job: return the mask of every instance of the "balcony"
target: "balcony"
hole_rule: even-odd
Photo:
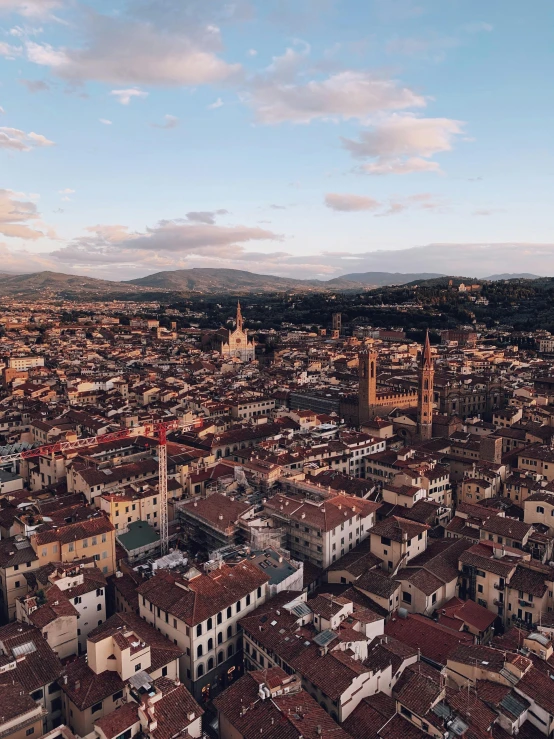
[[[520,607],[525,608],[531,608],[531,609],[535,607],[535,605],[534,603],[523,600],[519,600],[518,603]]]
[[[494,599],[493,602],[494,605],[498,607],[502,607],[505,605],[504,601],[502,601],[498,599]]]
[[[494,585],[494,587],[496,590],[503,591],[505,590],[505,583],[499,583],[495,582]]]

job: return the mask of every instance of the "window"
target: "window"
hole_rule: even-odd
[[[92,536],[91,544],[92,546],[96,546],[97,544],[97,538],[95,535],[93,538]]]
[[[217,636],[217,642],[218,644],[222,644],[223,640],[223,633],[221,632],[219,632]]]
[[[204,666],[201,664],[199,664],[197,670],[197,678],[199,678],[203,676],[204,672]]]
[[[15,581],[14,585],[16,589],[20,587],[20,581]]]
[[[211,637],[208,641],[207,647],[208,651],[211,651],[213,648],[213,640]]]
[[[477,591],[480,593],[483,593],[483,585],[479,584],[477,587]]]
[[[383,545],[390,546],[391,544],[392,543],[390,538],[381,536],[381,542]]]
[[[139,672],[141,669],[141,663],[137,663],[135,666],[135,672]]]
[[[251,602],[251,597],[249,593],[246,597],[246,606],[249,606]]]
[[[103,589],[97,589],[96,591],[96,595],[97,597],[101,597],[103,594]]]
[[[75,551],[74,550],[74,542],[69,542],[68,546],[68,550],[71,552]]]
[[[224,658],[224,654],[222,651],[218,653],[217,659],[217,663],[220,664],[223,662]]]
[[[544,507],[540,506],[537,506],[536,511],[538,513],[543,514],[544,512]]]
[[[104,543],[107,541],[107,536],[105,532],[104,534],[103,532],[101,540],[103,544]]]
[[[260,598],[262,594],[262,588],[260,587],[258,587],[257,592],[257,597]]]
[[[91,710],[93,714],[98,712],[102,710],[102,702],[100,702],[93,705]]]
[[[236,613],[239,613],[241,609],[241,601],[239,600],[236,604]]]
[[[102,605],[103,604],[99,603],[97,605],[97,611],[101,611],[102,609]]]
[[[402,594],[402,601],[407,604],[411,604],[412,602],[412,595],[409,593],[405,591],[403,591]]]
[[[118,691],[112,695],[112,699],[114,702],[122,698],[123,696],[123,690],[119,690],[121,691]]]
[[[33,734],[34,732],[34,727],[29,727],[26,731],[26,736],[29,736]]]
[[[196,634],[197,636],[201,636],[202,634],[202,624],[198,624],[196,628]]]
[[[207,667],[208,671],[213,669],[214,667],[214,661],[213,657],[210,657],[208,661]]]
[[[233,654],[233,644],[230,644],[227,650],[227,656],[228,658],[232,656]]]
[[[222,623],[222,612],[219,612],[217,615],[217,623],[218,625]]]
[[[231,638],[232,636],[232,625],[229,625],[227,629],[227,638]]]
[[[88,548],[88,539],[83,539],[82,544],[83,548]]]
[[[164,666],[162,669],[162,676],[165,677],[167,676],[168,670],[167,666]]]
[[[31,698],[36,701],[37,701],[43,698],[43,689],[39,689],[31,693]]]
[[[74,604],[80,604],[82,599],[80,598],[82,597],[78,596],[74,598]]]
[[[201,657],[203,654],[203,646],[201,643],[197,648],[197,657]]]
[[[173,627],[176,628],[177,628],[177,619],[174,618],[173,621]]]
[[[227,618],[231,618],[232,614],[232,609],[233,608],[229,607],[227,609]]]

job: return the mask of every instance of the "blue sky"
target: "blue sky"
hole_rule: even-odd
[[[517,0],[233,0],[89,0],[0,0],[0,269],[15,271],[56,270],[114,279],[129,279],[162,270],[191,267],[228,267],[289,276],[326,278],[366,270],[431,271],[480,276],[500,272],[554,273],[552,225],[554,100],[551,93],[553,9],[548,0],[535,0],[531,9]]]

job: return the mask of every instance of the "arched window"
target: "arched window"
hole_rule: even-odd
[[[227,638],[231,638],[232,636],[232,625],[229,625],[227,629]]]
[[[213,640],[211,637],[208,641],[207,647],[208,651],[212,650],[213,648]]]
[[[210,657],[208,661],[208,663],[207,667],[208,671],[212,670],[214,667],[214,661],[213,657]]]
[[[224,660],[224,655],[223,651],[222,651],[218,653],[217,660],[218,664],[221,664]]]
[[[204,666],[201,664],[199,664],[197,670],[197,677],[199,678],[203,676],[204,672]]]
[[[202,634],[202,624],[198,624],[196,630],[196,634],[197,636],[201,636]]]
[[[230,644],[227,650],[227,654],[228,658],[232,656],[233,654],[233,646],[234,645]]]
[[[217,642],[218,644],[222,644],[223,640],[223,633],[221,632],[219,632],[217,636]]]
[[[197,657],[201,657],[203,654],[203,647],[201,643],[197,648]]]
[[[207,629],[210,630],[212,629],[213,623],[211,616],[207,621]]]

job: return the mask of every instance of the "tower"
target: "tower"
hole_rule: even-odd
[[[372,346],[366,346],[359,354],[359,365],[358,370],[359,380],[358,403],[358,413],[359,425],[372,418],[374,409],[376,405],[377,393],[377,353]]]
[[[428,440],[432,438],[432,430],[434,375],[434,363],[431,353],[431,349],[428,330],[427,331],[424,348],[421,359],[419,371],[419,382],[418,425],[419,435],[422,440]]]
[[[243,320],[241,310],[240,301],[237,302],[236,324],[236,330],[242,332],[243,330]]]
[[[342,317],[341,313],[332,313],[332,338],[336,339],[340,337],[342,325]]]

